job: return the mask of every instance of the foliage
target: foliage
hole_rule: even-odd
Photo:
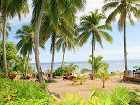
[[[109,93],[109,92],[99,90],[95,88],[92,91],[91,97],[87,100],[86,100],[78,94],[67,94],[66,98],[65,99],[60,101],[58,105],[129,105],[130,99],[129,91],[125,88],[121,87],[115,87],[117,88],[113,89],[113,91]]]
[[[109,65],[107,63],[103,62],[101,63],[101,67],[97,73],[99,77],[102,81],[103,85],[103,88],[105,88],[105,82],[110,79],[110,74],[109,76],[108,69]]]
[[[140,95],[137,94],[137,91],[133,92],[129,92],[129,93],[131,97],[129,105],[139,105],[140,103]]]
[[[82,74],[89,72],[91,72],[91,70],[84,68],[79,72]]]
[[[117,87],[113,89],[112,93],[110,93],[103,91],[99,91],[98,89],[94,89],[92,92],[90,103],[91,101],[92,105],[113,105],[111,104],[116,105],[128,105],[129,101],[130,103],[130,98],[129,91],[125,88],[121,87]],[[96,104],[97,103],[99,104]]]
[[[103,61],[102,62],[103,57],[101,56],[96,56],[98,57],[94,57],[93,66],[94,64],[94,73],[97,73],[100,68],[101,68]],[[92,65],[92,57],[91,55],[88,61],[88,63]]]
[[[64,76],[69,75],[76,72],[76,70],[78,67],[78,65],[74,64],[66,64],[61,68],[60,66],[56,71],[55,69],[54,75],[57,76]]]
[[[59,67],[56,71],[55,69],[54,75],[57,76],[66,76],[67,72],[65,68],[63,68]]]
[[[113,90],[109,92],[105,91],[102,91],[96,88],[92,89],[92,93],[90,98],[89,99],[85,99],[79,94],[67,94],[65,98],[63,99],[58,99],[54,96],[44,91],[46,86],[45,84],[36,83],[28,81],[23,81],[19,80],[15,81],[7,79],[0,79],[0,84],[4,84],[2,85],[0,85],[0,105],[40,105],[139,105],[139,99],[140,97],[133,92],[129,92],[126,88],[121,87],[117,87],[113,89]]]
[[[87,77],[86,75],[77,74],[76,76],[77,77],[72,79],[73,83],[71,84],[73,84],[79,81],[79,85],[80,85],[84,84],[82,83],[86,81]]]
[[[28,55],[26,54],[32,54],[32,51],[34,47],[34,38],[35,34],[34,36],[34,30],[32,25],[26,25],[22,26],[22,28],[18,30],[17,30],[16,34],[17,34],[16,38],[19,39],[20,39],[18,43],[17,44],[17,48],[19,51],[21,55],[26,56]],[[43,48],[45,48],[43,47],[45,46],[40,44],[40,47]]]
[[[37,104],[42,105],[46,105],[44,104],[50,101],[52,101],[51,97],[47,92],[46,94],[45,89],[46,85],[44,84],[42,84],[26,81],[27,82],[23,81],[19,81],[21,80],[15,81],[7,79],[0,79],[0,84],[4,84],[2,85],[0,85],[0,105],[27,105],[29,102],[32,105],[39,105]],[[50,100],[49,98],[50,96]]]
[[[113,94],[111,95],[112,99],[112,102],[116,105],[130,105],[128,103],[130,102],[130,98],[129,91],[125,88],[121,87],[117,87],[113,90]]]
[[[59,105],[86,105],[84,104],[85,102],[84,98],[79,95],[81,94],[69,94],[71,93],[67,94],[65,98],[62,100],[61,100]]]
[[[140,7],[139,3],[140,3],[138,0],[131,0],[131,3],[130,0],[122,0],[124,1],[120,0],[115,1],[113,0],[105,0],[105,4],[102,9],[104,10],[102,11],[108,13],[106,12],[110,11],[110,13],[106,21],[107,24],[110,24],[116,20],[116,15],[119,18],[118,23],[118,29],[121,31],[125,30],[123,29],[125,26],[126,20],[127,20],[132,24],[130,25],[134,25],[134,16],[136,19],[140,19]]]
[[[78,67],[78,65],[74,64],[70,64],[68,65],[64,65],[64,66],[63,70],[64,68],[67,72],[67,75],[69,75],[76,72],[76,70]]]
[[[7,59],[8,65],[12,65],[10,64],[16,59],[17,51],[16,45],[12,42],[6,42],[6,47],[7,51],[6,56],[7,54]],[[0,49],[0,68],[2,68],[2,63],[3,65],[2,60],[3,58],[2,53],[2,49]],[[2,47],[2,43],[0,40],[0,47]]]
[[[100,20],[101,21],[105,19],[105,16],[101,13],[99,13],[99,10],[95,10],[94,12],[90,12],[90,15],[86,16],[83,16],[81,17],[80,30],[82,32],[80,36],[79,35],[80,45],[83,45],[86,41],[87,43],[87,41],[90,37],[90,35],[92,35],[94,40],[97,41],[102,47],[102,38],[103,38],[109,42],[112,42],[112,37],[108,34],[110,33],[105,32],[108,30],[109,31],[113,30],[112,29],[110,25],[102,24],[100,24]],[[93,47],[95,47],[94,45]]]

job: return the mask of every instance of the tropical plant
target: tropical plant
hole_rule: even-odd
[[[28,82],[17,80],[18,81],[14,81],[7,79],[0,79],[0,84],[4,84],[0,86],[0,104],[3,105],[25,105],[29,104],[34,105],[34,104],[41,105],[45,105],[46,103],[51,105],[55,105],[56,104],[51,104],[51,103],[53,100],[52,96],[47,92],[45,92],[45,89],[46,85],[44,84],[40,84],[28,81]]]
[[[72,79],[73,83],[71,84],[77,83],[75,82],[79,82],[79,85],[82,85],[84,81],[85,82],[87,79],[87,75],[76,74],[78,75],[75,76],[77,77]]]
[[[34,23],[34,31],[35,33],[34,38],[35,46],[34,50],[35,56],[36,67],[38,72],[39,82],[42,82],[43,81],[42,70],[39,68],[41,68],[39,56],[39,38],[41,25],[42,19],[45,9],[47,0],[33,0],[33,18],[32,23]]]
[[[102,24],[99,23],[106,18],[105,17],[105,16],[97,10],[93,11],[95,12],[90,12],[90,15],[86,16],[82,16],[81,19],[80,27],[81,35],[79,37],[80,45],[82,45],[87,42],[87,41],[90,37],[91,35],[92,39],[92,75],[94,72],[94,61],[93,63],[94,59],[95,43],[98,42],[101,46],[102,48],[102,39],[103,37],[106,41],[111,42],[112,42],[112,38],[107,31],[107,30],[111,31],[111,29],[112,29],[110,25]],[[94,77],[90,78],[93,79],[93,78]]]
[[[92,65],[93,63],[94,67],[94,73],[97,73],[99,69],[100,69],[102,65],[101,65],[103,61],[102,62],[103,57],[101,56],[94,57],[94,60],[92,62],[92,56],[91,54],[89,61],[88,59],[88,63]]]
[[[71,50],[73,49],[74,51],[76,44],[76,38],[74,38],[74,35],[71,37],[65,35],[61,35],[63,36],[60,36],[56,43],[56,47],[57,51],[61,51],[60,50],[62,47],[63,56],[61,66],[63,69],[65,56],[66,49]]]
[[[64,66],[63,70],[64,68],[67,72],[68,77],[70,74],[75,73],[77,68],[78,68],[78,65],[74,64],[72,64],[66,65],[68,64],[64,65]]]
[[[83,97],[82,98],[80,94],[74,94],[68,93],[64,99],[59,102],[59,105],[85,105],[85,101]]]
[[[46,13],[43,19],[42,24],[41,33],[46,33],[45,37],[43,34],[42,39],[43,39],[42,41],[43,43],[47,41],[49,36],[50,38],[51,36],[51,48],[50,52],[52,53],[51,72],[51,76],[50,80],[52,77],[52,76],[54,65],[54,61],[55,51],[56,47],[55,49],[56,37],[59,35],[66,35],[70,37],[70,36],[72,37],[73,36],[73,32],[70,30],[73,29],[75,26],[75,15],[77,11],[82,9],[85,3],[85,0],[77,0],[75,1],[71,0],[67,1],[67,0],[62,1],[52,0],[54,1],[47,2],[48,6],[47,10],[46,8]]]
[[[123,87],[115,87],[112,92],[111,94],[107,92],[103,91],[99,91],[101,90],[95,88],[92,90],[91,99],[89,101],[89,105],[91,104],[92,105],[110,105],[114,104],[115,105],[129,105],[130,99],[129,91],[125,88]]]
[[[130,97],[131,97],[129,105],[139,105],[140,103],[140,95],[137,93],[140,92],[136,90],[136,91],[129,92]]]
[[[110,78],[110,74],[109,76],[108,69],[109,65],[105,62],[102,62],[101,65],[101,67],[97,73],[98,77],[102,80],[103,86],[101,87],[105,88],[105,84],[107,80],[108,81]]]
[[[0,15],[0,37],[1,39],[1,35],[3,31],[3,19]],[[11,28],[9,23],[8,22],[6,28],[7,28],[6,32],[6,36],[7,38],[10,30],[11,32]]]
[[[6,46],[7,52],[6,54],[7,58],[7,62],[8,66],[7,66],[9,70],[10,66],[9,64],[11,61],[15,61],[16,59],[17,54],[17,50],[16,45],[12,42],[6,42]],[[2,69],[3,65],[2,61],[3,57],[3,53],[1,52],[3,52],[2,48],[0,50],[0,69]],[[2,46],[2,41],[0,41],[0,46],[1,48]],[[14,64],[13,62],[12,64]]]
[[[65,68],[60,67],[55,70],[53,75],[58,76],[66,76],[67,74],[67,72]]]
[[[131,98],[128,90],[122,87],[115,87],[113,91],[113,94],[111,95],[112,101],[115,105],[129,105],[130,99]]]
[[[29,59],[31,58],[29,58],[32,53],[32,51],[33,51],[35,47],[34,42],[34,30],[32,25],[26,25],[21,28],[22,29],[17,30],[16,34],[17,34],[16,38],[19,39],[20,39],[18,43],[17,44],[17,48],[22,56],[24,57],[24,61],[25,67],[24,66],[25,72],[25,77],[27,72],[27,71],[29,67]],[[43,48],[45,48],[43,47],[45,46],[40,44],[40,47]]]
[[[5,0],[7,1],[3,0],[0,0],[0,10],[3,20],[3,24],[2,29],[3,27],[2,32],[2,44],[3,42],[2,46],[3,44],[2,50],[3,48],[3,69],[5,72],[5,77],[8,77],[7,65],[6,54],[6,46],[5,48],[6,40],[6,29],[8,18],[12,18],[16,15],[18,15],[20,19],[21,15],[21,13],[27,13],[28,11],[28,9],[27,0]]]
[[[125,70],[124,77],[128,76],[127,75],[127,69],[128,71],[127,64],[127,55],[126,40],[126,27],[127,23],[126,25],[127,20],[129,21],[131,25],[134,25],[134,17],[137,17],[135,18],[140,19],[140,4],[139,6],[140,1],[138,0],[105,0],[105,5],[102,7],[103,11],[103,12],[107,12],[109,11],[111,12],[108,17],[106,21],[107,24],[111,24],[111,22],[115,21],[117,17],[119,18],[118,23],[118,27],[119,31],[123,31],[124,37],[124,56]]]

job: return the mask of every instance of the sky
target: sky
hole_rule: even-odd
[[[101,48],[97,43],[96,48],[95,54],[96,56],[100,55],[103,56],[104,60],[123,60],[123,35],[122,33],[118,31],[117,22],[114,22],[112,25],[113,30],[111,31],[113,32],[109,32],[110,34],[113,38],[113,42],[112,44],[108,43],[104,40],[103,41],[103,48]],[[128,59],[140,59],[140,23],[139,21],[135,21],[135,25],[133,26],[131,26],[128,22],[127,25],[127,43],[128,55]],[[87,43],[82,47],[77,48],[75,52],[70,51],[66,51],[65,60],[66,62],[73,61],[86,61],[89,59],[89,55],[91,55],[91,39],[89,39]],[[26,15],[26,18],[24,15],[20,21],[19,20],[16,16],[15,18],[9,20],[9,22],[11,26],[12,29],[9,36],[9,41],[13,41],[16,43],[19,41],[13,37],[17,36],[16,35],[16,31],[24,25],[26,25],[30,23],[32,15],[31,12],[32,12],[31,1],[32,0],[29,0],[30,12],[30,13]],[[96,10],[94,9],[98,9],[100,10],[104,3],[103,4],[103,0],[87,0],[87,2],[83,11],[79,11],[77,14],[77,24],[79,24],[79,17],[86,15],[90,12]],[[50,41],[48,41],[45,46],[46,46],[45,51],[44,49],[40,49],[40,59],[41,63],[47,63],[51,62],[50,45]],[[62,52],[60,51],[61,52],[56,52],[55,57],[55,62],[61,62],[62,58]],[[35,62],[34,58],[34,54],[32,54],[31,57],[31,62],[33,63]]]

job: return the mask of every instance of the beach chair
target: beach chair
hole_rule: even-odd
[[[137,78],[140,77],[140,67],[139,69],[133,70],[133,77]]]

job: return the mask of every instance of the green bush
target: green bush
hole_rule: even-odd
[[[53,75],[58,76],[64,76],[69,75],[76,72],[76,70],[78,67],[78,65],[74,64],[70,64],[66,65],[66,63],[63,68],[60,67],[56,70],[55,71],[53,74]]]
[[[121,87],[117,87],[115,88],[111,91],[110,92],[106,91],[102,91],[96,88],[95,87],[92,91],[91,97],[89,99],[85,99],[79,94],[69,94],[63,99],[58,99],[52,95],[44,91],[46,86],[45,84],[34,83],[36,82],[23,81],[17,80],[18,81],[6,79],[0,79],[0,105],[140,105],[140,96],[138,95],[134,92],[130,92],[125,88]]]
[[[131,97],[129,105],[140,105],[140,95],[137,94],[137,92],[129,92],[129,93]]]
[[[68,73],[67,72],[65,68],[62,69],[60,66],[56,71],[55,69],[54,75],[57,76],[64,76]]]
[[[17,52],[17,48],[15,44],[13,43],[15,42],[6,42],[6,44],[7,54],[6,52],[8,66],[9,66],[11,65],[9,63],[14,60],[16,59]],[[2,49],[0,49],[0,67],[1,69],[3,65],[1,64],[3,64],[2,61],[3,58],[2,53]],[[0,41],[0,48],[2,45],[2,41]],[[10,69],[11,69],[12,68],[10,68]],[[9,68],[9,67],[8,67],[8,68]]]
[[[51,97],[47,92],[46,94],[45,90],[46,85],[45,84],[41,84],[27,81],[21,81],[19,80],[15,81],[7,79],[0,79],[0,84],[3,84],[1,85],[0,86],[0,105],[28,105],[28,103],[33,103],[29,105],[35,105],[33,104],[40,105],[45,105],[45,103],[51,99],[53,98],[48,99],[50,98],[47,97]],[[42,104],[37,104],[37,103],[41,103]]]

